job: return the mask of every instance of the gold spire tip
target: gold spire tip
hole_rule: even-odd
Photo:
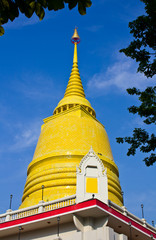
[[[76,44],[80,43],[80,38],[77,31],[77,27],[75,27],[74,32],[74,33],[71,39],[72,43],[75,43],[73,44],[78,43]]]

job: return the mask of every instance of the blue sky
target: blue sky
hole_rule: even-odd
[[[26,177],[27,166],[31,162],[40,131],[40,127],[43,119],[51,115],[58,102],[63,96],[68,80],[72,66],[73,46],[70,41],[75,26],[77,26],[81,41],[78,47],[79,70],[87,98],[91,103],[97,114],[97,118],[105,127],[108,134],[113,153],[114,159],[119,169],[121,186],[124,192],[124,199],[127,209],[139,217],[141,217],[141,209],[140,205],[144,203],[144,209],[145,217],[150,224],[153,219],[156,223],[156,186],[155,188],[156,177],[155,172],[156,166],[147,168],[142,160],[143,154],[137,153],[135,157],[126,157],[126,151],[129,145],[121,145],[117,144],[115,138],[122,136],[127,136],[131,134],[134,127],[145,127],[141,119],[137,116],[130,115],[127,110],[128,107],[137,103],[137,99],[127,94],[125,89],[133,86],[143,89],[154,84],[155,78],[151,79],[146,79],[142,74],[136,73],[137,69],[137,64],[132,60],[119,53],[120,49],[127,46],[132,38],[129,33],[128,22],[133,20],[138,16],[144,13],[144,5],[138,0],[101,0],[93,1],[92,7],[88,9],[86,16],[81,16],[76,9],[69,11],[68,7],[58,12],[46,12],[45,18],[41,22],[34,16],[30,19],[21,16],[12,23],[8,23],[5,27],[5,35],[0,38],[0,44],[1,48],[0,57],[0,148],[0,184],[1,188],[0,207],[0,213],[4,213],[9,208],[9,195],[13,194],[12,209],[17,209],[20,205]],[[148,127],[150,131],[153,131],[152,127]]]

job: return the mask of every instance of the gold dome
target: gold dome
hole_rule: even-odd
[[[108,182],[108,198],[112,201],[121,206],[122,204],[122,200],[121,189],[118,177],[119,175],[117,166],[114,162],[107,134],[103,125],[96,119],[94,110],[89,102],[85,97],[83,88],[78,68],[77,59],[77,42],[74,42],[74,51],[73,66],[64,97],[59,103],[57,107],[55,108],[53,116],[44,119],[44,123],[41,128],[41,133],[36,148],[32,162],[28,165],[27,178],[24,190],[22,201],[20,208],[28,207],[39,203],[42,198],[42,185],[44,185],[44,201],[49,201],[76,194],[76,168],[79,164],[81,160],[88,152],[91,146],[102,161],[107,170]]]

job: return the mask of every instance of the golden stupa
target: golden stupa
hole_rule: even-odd
[[[43,120],[44,122],[41,128],[41,132],[32,161],[28,167],[27,174],[27,178],[20,208],[23,208],[38,204],[42,199],[42,186],[44,186],[44,201],[50,201],[72,195],[76,193],[76,168],[79,164],[81,160],[88,152],[92,145],[95,152],[100,158],[107,169],[108,185],[108,199],[121,206],[122,206],[122,198],[121,189],[118,177],[119,177],[118,168],[114,162],[107,134],[104,127],[96,118],[95,112],[88,100],[86,99],[78,68],[77,53],[77,45],[80,39],[76,28],[72,40],[74,44],[74,49],[73,66],[67,87],[63,98],[55,109],[53,115]]]

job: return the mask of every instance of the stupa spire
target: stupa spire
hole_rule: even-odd
[[[78,106],[83,106],[91,115],[95,117],[96,115],[95,111],[94,110],[91,106],[90,102],[86,99],[83,87],[80,76],[78,66],[77,48],[77,44],[81,43],[80,42],[80,38],[77,31],[77,28],[75,28],[74,33],[71,39],[71,41],[74,45],[73,65],[72,68],[70,76],[66,89],[64,96],[58,104],[53,113],[55,115],[70,109],[73,107]]]
[[[78,66],[77,48],[77,44],[80,42],[80,38],[77,32],[77,28],[75,28],[74,33],[71,39],[72,43],[74,44],[74,48],[73,63],[72,69],[69,80],[65,93],[64,97],[67,97],[73,95],[83,97],[85,98],[85,95],[83,87],[80,76]]]

